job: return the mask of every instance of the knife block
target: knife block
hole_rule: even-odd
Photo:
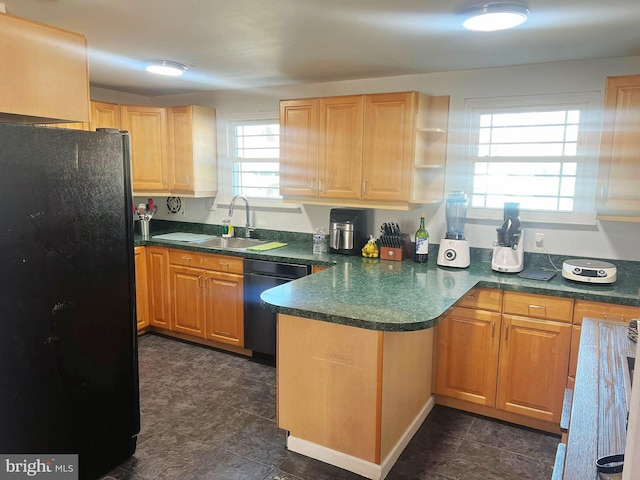
[[[380,249],[380,258],[385,260],[400,261],[404,259],[404,248],[397,248],[382,246]]]

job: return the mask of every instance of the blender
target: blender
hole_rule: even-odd
[[[519,203],[513,202],[505,202],[504,207],[504,221],[501,227],[497,228],[497,241],[494,245],[491,266],[494,271],[511,273],[521,272],[523,269],[523,235],[524,231],[520,228],[519,207]]]
[[[441,241],[438,253],[437,264],[441,266],[460,268],[467,268],[470,264],[470,250],[468,241],[464,239],[464,228],[468,203],[468,197],[461,191],[452,191],[448,197],[446,203],[446,213],[447,231],[444,239]]]

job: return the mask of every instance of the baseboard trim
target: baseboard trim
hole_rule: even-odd
[[[344,469],[373,480],[383,480],[387,475],[401,454],[435,405],[435,397],[431,396],[419,413],[403,434],[391,451],[380,465],[334,450],[312,442],[290,435],[287,439],[287,448],[292,451]]]

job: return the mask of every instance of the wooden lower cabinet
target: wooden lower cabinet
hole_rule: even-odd
[[[138,331],[142,330],[149,325],[148,293],[147,282],[147,271],[145,247],[139,246],[134,248],[135,265],[136,309],[137,327]]]
[[[188,252],[179,252],[174,250],[170,255],[170,264],[172,319],[171,326],[173,331],[192,336],[240,347],[244,347],[244,289],[243,276],[237,272],[242,270],[242,261],[238,262],[237,258]],[[202,267],[185,266],[185,264]]]
[[[577,300],[574,307],[573,321],[574,325],[571,346],[569,371],[567,379],[567,387],[572,389],[575,382],[575,378],[577,367],[577,362],[579,351],[581,328],[582,322],[585,317],[603,321],[627,324],[631,319],[640,318],[640,307]]]
[[[149,325],[171,331],[170,301],[171,303],[170,288],[169,249],[162,247],[152,247],[146,247],[147,265],[148,292],[149,312]]]
[[[534,318],[479,309],[456,306],[452,308],[437,327],[435,382],[434,388],[438,403],[463,409],[517,423],[551,431],[558,429],[562,411],[563,398],[568,369],[572,330],[570,313],[565,322]],[[507,291],[500,303],[501,297],[495,290],[477,289],[461,299],[457,304],[472,307],[482,304],[488,309],[500,310],[508,300]],[[535,307],[547,305],[543,298],[536,298]],[[533,311],[548,314],[554,309],[537,308]]]
[[[496,407],[501,410],[553,423],[560,423],[564,393],[568,368],[572,325],[565,323],[534,319],[503,314]]]
[[[205,279],[205,314],[206,338],[217,341],[242,347],[244,343],[244,290],[243,275],[207,271]]]
[[[179,266],[170,265],[171,291],[172,317],[172,330],[178,332],[201,337],[205,337],[204,318],[204,278],[206,273],[204,270]]]
[[[501,318],[500,313],[462,308],[454,308],[437,327],[437,364],[435,389],[436,393],[482,405],[495,406],[496,390]]]

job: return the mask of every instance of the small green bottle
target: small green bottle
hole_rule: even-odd
[[[425,227],[425,214],[421,212],[420,226],[415,235],[415,248],[414,261],[418,263],[426,263],[428,259],[429,239],[429,234]]]

